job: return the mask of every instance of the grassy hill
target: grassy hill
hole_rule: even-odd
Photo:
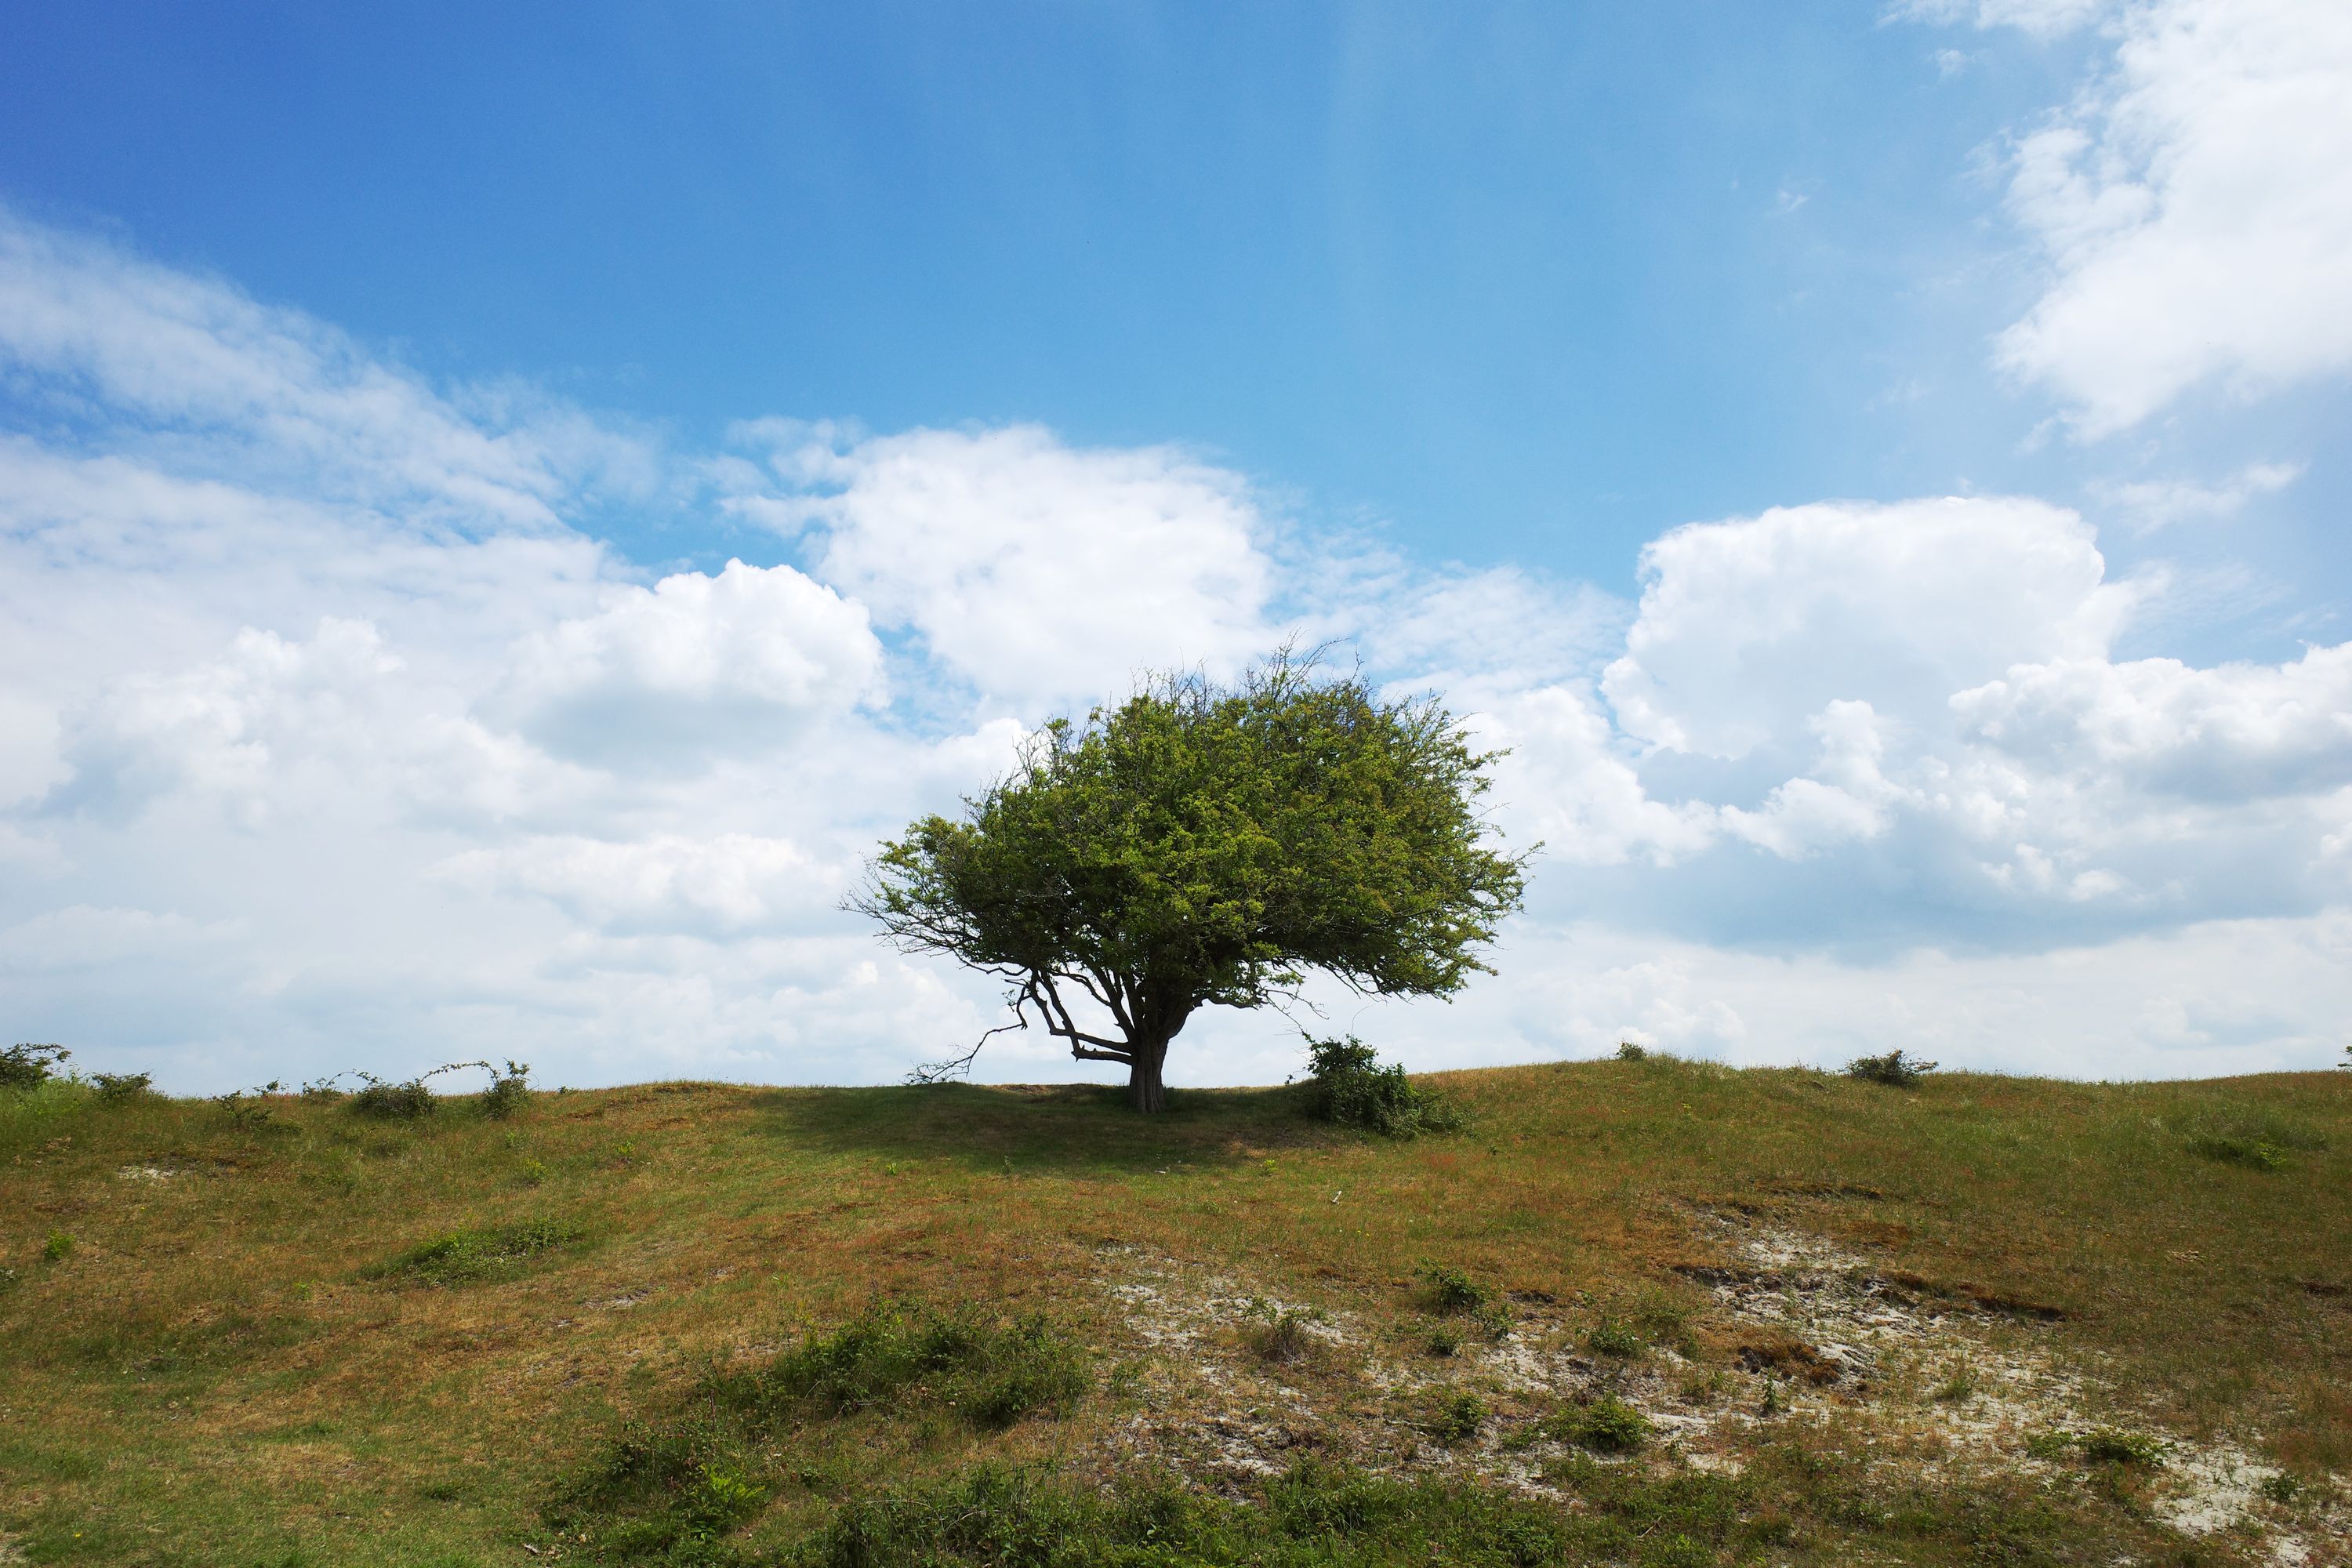
[[[0,1563],[479,1565],[592,1562],[2324,1563],[2352,1554],[2352,1072],[2114,1087],[1950,1074],[1909,1091],[1805,1070],[1744,1070],[1659,1058],[1461,1073],[1423,1080],[1467,1112],[1462,1131],[1395,1142],[1307,1121],[1297,1091],[1192,1091],[1149,1121],[1092,1089],[772,1089],[681,1083],[530,1096],[505,1120],[455,1100],[414,1121],[367,1119],[345,1100],[113,1101],[58,1081],[0,1102]]]

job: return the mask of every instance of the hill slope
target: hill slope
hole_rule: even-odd
[[[68,1083],[0,1100],[0,1562],[438,1565],[608,1560],[1828,1563],[2317,1563],[2352,1559],[2352,1073],[2113,1087],[1945,1074],[1908,1091],[1800,1070],[1744,1071],[1655,1059],[1469,1072],[1428,1080],[1469,1112],[1463,1132],[1394,1143],[1307,1122],[1292,1091],[1192,1091],[1151,1121],[1084,1089],[778,1090],[690,1084],[534,1095],[508,1121],[453,1100],[415,1121],[371,1121],[328,1101],[107,1103]]]

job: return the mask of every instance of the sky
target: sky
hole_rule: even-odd
[[[882,837],[987,785],[1029,729],[1179,666],[1226,674],[1286,640],[1326,644],[1396,693],[1433,691],[1496,749],[1496,828],[1538,854],[1487,975],[1450,1003],[1310,993],[1315,1011],[1198,1016],[1169,1059],[1173,1083],[1276,1082],[1300,1067],[1300,1030],[1351,1030],[1417,1069],[1596,1056],[1624,1041],[1736,1063],[1842,1061],[1900,1047],[1953,1066],[2102,1079],[2324,1067],[2352,1030],[2352,13],[2335,0],[1911,0],[1854,5],[1159,6],[1137,4],[191,7],[0,5],[0,1031],[189,1092],[481,1057],[529,1060],[541,1081],[883,1082],[964,1048],[1003,1016],[995,983],[887,950],[841,902]],[[991,1080],[1105,1077],[1039,1037],[998,1036],[975,1070]]]

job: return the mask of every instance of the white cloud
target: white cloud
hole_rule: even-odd
[[[1883,715],[1915,715],[2017,662],[2102,650],[2134,599],[2130,589],[2106,583],[2093,531],[2072,513],[2032,500],[1948,498],[1888,505],[1835,502],[1775,510],[1751,519],[1677,528],[1643,549],[1643,595],[1622,657],[1608,667],[1601,686],[1627,732],[1653,746],[1727,759],[1796,735],[1832,701],[1864,701]]]
[[[730,832],[704,839],[664,833],[632,841],[612,842],[574,836],[533,837],[490,848],[466,851],[431,868],[431,874],[483,893],[529,893],[549,899],[587,924],[604,930],[728,932],[824,923],[847,885],[851,866],[820,864],[791,840]]]
[[[2252,500],[2284,489],[2304,473],[2304,465],[2297,463],[2253,463],[2217,486],[2185,479],[2156,480],[2094,484],[2092,492],[2123,515],[2138,531],[2150,531],[2183,521],[2233,517]]]
[[[815,574],[871,608],[880,624],[913,630],[934,657],[983,695],[1032,713],[1102,696],[1107,670],[1118,680],[1144,670],[1202,664],[1227,670],[1267,647],[1272,565],[1262,545],[1268,527],[1241,478],[1174,448],[1078,449],[1031,426],[973,432],[923,430],[837,444],[800,426],[750,426],[744,440],[774,444],[774,470],[794,487],[782,497],[761,491],[735,499],[739,510],[787,528],[813,525]]]
[[[649,590],[623,584],[607,588],[605,605],[593,616],[565,620],[527,640],[511,678],[493,703],[530,736],[560,754],[625,767],[688,766],[709,751],[767,752],[804,737],[813,725],[880,694],[883,650],[871,631],[866,609],[785,565],[761,569],[731,560],[719,574],[683,573],[665,578]]]
[[[1985,0],[1975,5],[1931,0],[1906,9],[1927,19],[2015,26],[2048,37],[2097,19],[2113,47],[2112,63],[2063,110],[2017,141],[2009,203],[2017,219],[2044,249],[2051,273],[2040,300],[1999,339],[1998,363],[2019,378],[2050,386],[2070,407],[2076,430],[2093,438],[2133,426],[2193,387],[2212,383],[2242,398],[2352,369],[2352,10],[2335,0],[2160,0],[2110,7],[2064,0]]]
[[[1890,16],[1938,24],[1971,24],[1980,27],[2012,26],[2038,38],[2051,38],[2073,32],[2113,9],[2115,0],[1902,0],[1890,8]]]

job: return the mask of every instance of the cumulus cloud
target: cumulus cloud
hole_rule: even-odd
[[[1883,714],[1916,714],[2015,662],[2103,649],[2134,599],[2130,588],[2107,583],[2093,531],[2073,513],[2029,499],[1950,499],[1895,504],[1826,503],[1770,510],[1756,518],[1678,528],[1643,549],[1641,612],[1601,685],[1627,732],[1652,746],[1729,759],[1796,735],[1832,701],[1867,702]]]
[[[729,832],[702,839],[667,833],[620,843],[575,836],[542,836],[457,855],[432,868],[432,875],[482,892],[527,892],[551,900],[579,920],[603,930],[730,932],[823,924],[848,883],[849,866],[822,864],[789,839]]]
[[[718,575],[687,572],[664,578],[649,590],[626,584],[607,588],[605,605],[593,616],[567,619],[529,638],[495,707],[510,716],[520,730],[556,753],[627,768],[689,765],[711,751],[767,752],[803,738],[815,723],[880,694],[883,654],[865,607],[786,565],[762,569],[731,560]]]
[[[1998,339],[1998,362],[2017,378],[2048,386],[2067,404],[2078,432],[2092,438],[2134,426],[2191,388],[2210,383],[2246,397],[2352,368],[2352,11],[2332,0],[2161,0],[2111,6],[2074,0],[1924,0],[1906,10],[1926,19],[2015,26],[2046,37],[2095,21],[2113,48],[2110,62],[2071,104],[2015,142],[2010,207],[2048,258],[2048,285],[2033,307]]]
[[[1032,712],[1100,697],[1104,675],[1199,665],[1227,671],[1268,646],[1271,563],[1263,542],[1268,527],[1242,478],[1173,448],[1075,449],[1034,426],[976,431],[924,430],[841,442],[828,430],[771,424],[745,426],[743,440],[770,447],[772,475],[790,488],[736,495],[737,510],[794,532],[811,529],[814,571],[870,608],[882,625],[912,631],[940,663],[983,695]]]

